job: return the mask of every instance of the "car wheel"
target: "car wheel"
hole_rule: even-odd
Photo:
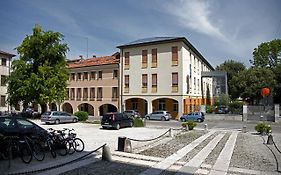
[[[162,117],[161,120],[164,121],[167,119],[164,117]]]
[[[116,124],[115,128],[117,129],[115,130],[119,130],[120,128],[120,124]]]
[[[200,118],[196,120],[200,123],[202,122],[202,119],[201,120]]]
[[[73,120],[73,123],[76,123],[77,121],[77,119],[75,117]]]
[[[60,123],[59,119],[56,119],[55,122],[55,124],[59,124]]]
[[[150,120],[150,117],[148,116],[144,117],[148,120]]]
[[[186,122],[186,119],[181,119],[182,122]]]

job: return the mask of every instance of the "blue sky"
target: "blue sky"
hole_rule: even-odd
[[[253,49],[263,42],[269,41],[276,38],[281,38],[281,0],[275,0],[165,0],[57,0],[0,0],[0,50],[16,54],[14,48],[18,46],[27,35],[30,35],[35,24],[41,25],[44,30],[51,30],[60,32],[65,36],[64,41],[68,44],[70,51],[66,54],[69,59],[77,58],[80,54],[86,57],[87,53],[87,40],[88,42],[88,53],[89,57],[93,55],[99,56],[112,54],[118,50],[115,46],[131,42],[135,40],[149,37],[164,36],[185,36],[214,67],[228,59],[233,59],[242,62],[249,67],[249,59],[252,59],[252,55]]]

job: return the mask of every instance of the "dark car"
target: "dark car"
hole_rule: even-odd
[[[123,112],[126,114],[130,117],[141,117],[141,114],[140,116],[139,111],[135,110],[127,110]]]
[[[229,113],[229,109],[227,107],[223,106],[219,106],[215,108],[215,113],[218,114],[228,114]]]
[[[181,122],[182,121],[183,122],[188,121],[192,121],[203,122],[205,120],[204,113],[202,112],[190,112],[192,113],[184,114],[180,117]]]
[[[114,128],[118,130],[122,127],[132,127],[133,125],[133,119],[126,114],[124,113],[110,113],[103,115],[103,116],[101,120],[101,126],[104,128]]]
[[[20,115],[16,116],[8,116],[0,117],[0,133],[4,135],[15,135],[17,136],[23,134],[32,135],[36,135],[38,134],[47,132],[46,130],[34,123],[33,122],[21,117]]]

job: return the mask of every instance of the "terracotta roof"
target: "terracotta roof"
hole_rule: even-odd
[[[68,64],[68,68],[78,68],[83,67],[96,66],[103,65],[114,64],[118,64],[119,62],[119,55],[113,54],[115,55],[109,56],[97,57],[85,59],[81,59],[76,61],[77,62],[69,62]]]
[[[7,55],[12,57],[16,56],[16,55],[5,52],[0,50],[0,54]]]

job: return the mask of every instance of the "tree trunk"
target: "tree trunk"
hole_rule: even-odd
[[[42,114],[47,111],[47,104],[40,104],[41,108],[41,112]]]

